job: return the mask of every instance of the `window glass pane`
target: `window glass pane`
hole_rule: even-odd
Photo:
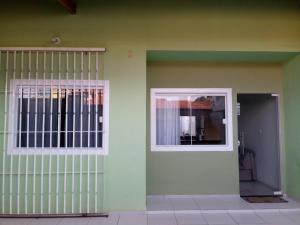
[[[103,125],[103,91],[101,88],[97,89],[80,89],[72,87],[62,87],[60,88],[53,86],[52,89],[48,86],[42,87],[22,87],[18,86],[16,89],[17,107],[16,124],[15,129],[17,130],[16,135],[16,147],[41,147],[45,148],[70,147],[102,147]]]
[[[182,131],[180,118],[181,114],[188,113],[188,111],[185,112],[185,108],[187,107],[187,97],[183,96],[157,96],[156,99],[156,139],[157,145],[178,145],[185,144],[185,142],[182,138]]]
[[[96,103],[97,110],[97,114],[96,119],[97,123],[96,127],[97,125],[96,131],[97,135],[96,142],[98,147],[102,147],[103,145],[103,138],[102,140],[103,134],[103,124],[104,120],[103,113],[103,90],[101,89],[102,90],[98,90],[97,97],[97,105]]]
[[[222,145],[226,144],[225,126],[223,123],[223,119],[225,119],[225,96],[214,96],[198,95],[196,96],[191,96],[191,118],[194,118],[192,122],[190,119],[192,129],[196,129],[194,133],[192,131],[192,145]]]
[[[191,138],[189,137],[197,135],[196,134],[196,120],[195,116],[180,116],[181,134],[182,143],[184,139],[186,140],[186,144],[191,144],[187,142],[191,140]],[[187,137],[189,138],[186,138]]]
[[[190,95],[156,95],[156,145],[222,145],[226,144],[226,128],[223,122],[225,118],[225,96]]]

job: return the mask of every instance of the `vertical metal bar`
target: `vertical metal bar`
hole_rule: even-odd
[[[68,94],[69,88],[68,85],[65,89],[66,108],[65,119],[65,146],[67,149],[68,145]],[[67,170],[67,155],[65,155],[64,168],[64,191],[63,208],[63,212],[66,213],[66,201],[67,189],[66,191],[67,183],[67,176],[66,178]],[[66,78],[67,82],[69,78],[68,76],[69,70],[69,56],[67,51],[66,53]]]
[[[75,128],[76,122],[75,124],[76,118],[76,113],[75,115],[76,106],[75,108],[76,100],[76,91],[75,86],[76,76],[75,78],[76,74],[76,52],[74,52],[73,65],[73,148],[75,148]]]
[[[52,50],[51,55],[51,64],[50,81],[50,146],[48,147],[52,148],[52,124],[53,110],[53,106],[52,89],[53,71],[55,69],[53,68],[54,54]],[[51,176],[52,170],[51,166],[52,162],[52,156],[50,153],[49,158],[49,188],[48,205],[48,212],[50,215],[51,211],[51,200],[52,202],[51,193]]]
[[[102,116],[104,116],[104,110],[105,108],[103,100],[104,90],[106,90],[106,84],[104,74],[104,55],[102,54],[100,54],[100,65],[101,73],[100,77],[103,81],[101,96],[100,100],[102,107]],[[105,177],[105,173],[104,171],[106,166],[105,165],[105,160],[102,156],[101,160],[101,164],[102,180],[101,192],[102,202],[101,200],[102,206],[102,210],[104,210],[105,204],[105,194],[106,192],[104,182],[106,178]],[[106,146],[104,135],[106,131],[105,132],[104,127],[106,127],[106,122],[107,121],[103,120],[102,131],[102,150],[104,146]]]
[[[41,177],[40,190],[41,188],[40,197],[40,212],[42,215],[44,211],[43,208],[44,192],[43,188],[44,190],[44,156],[42,152],[41,159]]]
[[[20,94],[20,90],[18,87],[18,92],[17,94],[20,102],[19,103],[20,112],[18,116],[19,116],[19,146],[17,147],[21,148],[21,134],[22,128],[21,130],[22,122],[22,115],[23,111],[22,110],[23,92],[23,88],[21,87],[20,86],[21,90],[21,97]],[[18,155],[18,192],[17,203],[18,213],[20,213],[20,169],[21,159],[21,155]],[[21,67],[20,76],[21,80],[23,79],[24,61],[24,54],[22,50],[21,55]],[[15,90],[13,90],[13,93],[15,93]],[[18,104],[18,101],[17,102]]]
[[[90,92],[91,86],[90,82],[91,78],[91,54],[89,51],[88,56],[88,133],[87,131],[88,139],[88,148],[90,148],[90,137],[91,133],[90,131],[91,115],[90,117],[91,111],[91,102],[93,99],[91,96],[91,90]],[[90,155],[88,155],[87,170],[87,211],[89,214],[89,209],[90,191]]]
[[[81,52],[81,71],[80,69],[81,76],[81,80],[80,85],[81,85],[80,89],[81,93],[80,110],[80,146],[82,149],[83,145],[82,146],[83,138],[83,91],[82,87],[83,75],[83,52]],[[79,209],[81,214],[82,210],[82,153],[80,153],[80,181],[79,179],[80,184],[79,203]]]
[[[73,116],[73,137],[72,141],[73,141],[72,147],[75,148],[75,109],[76,111],[75,105],[76,101],[75,100],[76,96],[75,89],[76,69],[76,52],[74,52],[73,63]],[[74,198],[75,186],[74,182],[75,182],[74,176],[75,162],[75,157],[73,153],[72,156],[72,177],[71,184],[72,182],[71,204],[71,212],[74,213]]]
[[[45,50],[44,52],[43,61],[43,110],[42,127],[42,147],[44,150],[45,144],[45,136],[44,138],[45,134],[45,114],[46,109],[45,104],[46,106],[46,99],[45,101],[46,97],[46,59],[47,55]]]
[[[6,137],[7,129],[6,131],[7,123],[7,97],[8,87],[8,83],[9,63],[9,51],[7,51],[6,54],[6,60],[5,77],[5,89],[4,93],[5,97],[4,104],[4,119],[3,136],[3,151],[5,151],[6,145]]]
[[[3,142],[3,146],[2,151],[3,151],[2,160],[2,195],[1,193],[2,201],[2,205],[1,203],[2,209],[2,214],[4,214],[5,196],[4,197],[5,191],[5,163],[5,155],[4,144]],[[0,50],[0,71],[1,73],[2,65],[2,53]]]
[[[99,212],[98,211],[98,178],[97,180],[98,176],[98,156],[96,153],[95,158],[95,213]]]
[[[33,182],[32,184],[33,186],[32,205],[33,203],[32,208],[33,206],[32,211],[34,215],[35,213],[35,207],[36,201],[35,203],[36,199],[36,186],[35,188],[36,176],[35,172],[36,166],[36,156],[34,153],[33,160],[34,160],[33,165],[33,175],[32,173],[33,178]]]
[[[67,85],[65,89],[65,99],[66,103],[65,120],[65,146],[67,149],[68,145],[68,97],[69,89],[69,85]],[[67,51],[66,54],[66,79],[68,83],[69,77],[69,55]]]
[[[17,179],[17,212],[18,214],[20,210],[19,207],[20,189],[20,182],[19,184],[20,176],[20,154],[18,157],[17,172],[18,170]],[[13,56],[13,80],[15,80],[16,74],[16,57],[17,53],[18,52],[14,51]],[[14,113],[15,115],[15,110],[12,110],[12,115],[8,115],[11,116],[14,122],[13,123],[12,129],[13,130],[9,131],[12,136],[13,143],[14,141],[14,134],[15,122],[14,117],[15,119]],[[13,103],[11,104],[14,104],[15,100],[15,90],[11,90],[9,91],[10,95],[12,94]],[[13,161],[11,166],[12,168],[13,166]],[[12,205],[12,202],[10,202],[10,205]],[[12,208],[9,209],[12,211]]]
[[[88,155],[87,158],[87,213],[89,213],[89,202],[90,198],[89,200],[90,196],[90,155]]]
[[[60,167],[59,162],[60,160],[59,155],[57,155],[56,160],[56,168],[57,166],[56,170],[57,168],[56,181],[56,213],[58,214],[59,205],[58,204],[59,188],[59,165]]]
[[[59,52],[58,60],[59,58],[58,67],[58,90],[57,94],[58,106],[58,117],[57,140],[57,147],[60,148],[60,141],[61,125],[61,52]]]
[[[30,123],[29,124],[30,114],[30,109],[31,91],[31,87],[29,84],[28,90],[29,94],[28,92],[27,108],[27,136],[26,134],[27,140],[27,148],[29,148],[29,137],[30,131],[29,127]],[[28,81],[30,81],[31,77],[31,51],[28,52],[29,62],[29,66],[28,77]]]
[[[95,121],[95,127],[96,135],[95,140],[96,144],[96,148],[98,148],[98,118],[99,120],[98,107],[99,101],[98,96],[99,98],[98,91],[98,84],[96,86],[96,107],[95,112],[96,116]],[[98,52],[96,52],[96,79],[98,83],[99,81],[100,80],[99,73],[99,66],[98,62],[99,64]]]
[[[26,154],[25,163],[25,212],[27,215],[28,211],[28,154]]]
[[[13,186],[12,182],[13,174],[13,155],[11,155],[10,158],[10,187],[9,200],[9,204],[10,210],[9,208],[10,215],[12,212],[12,198]]]
[[[17,180],[18,178],[17,183],[17,214],[21,213],[20,212],[20,182],[21,166],[21,156],[19,153],[18,158],[18,176]]]
[[[53,92],[52,87],[53,74],[54,70],[53,72],[54,69],[53,67],[54,61],[54,54],[55,53],[51,52],[51,72],[50,77],[51,75],[50,82],[50,148],[54,147],[52,145],[52,126],[53,110],[53,103],[52,90]]]
[[[4,208],[5,202],[5,176],[6,175],[5,168],[6,168],[5,161],[6,163],[5,156],[5,151],[3,148],[3,153],[2,168],[2,214],[6,213],[5,212]]]
[[[51,211],[51,200],[52,202],[51,195],[51,185],[52,187],[51,178],[52,162],[52,158],[50,153],[49,158],[48,173],[48,187],[49,185],[48,194],[48,212],[50,215]]]
[[[90,90],[91,88],[91,82],[90,84],[91,78],[91,71],[90,73],[91,67],[91,54],[89,51],[88,56],[88,147],[90,147],[90,126],[91,120],[90,116],[91,110],[91,101],[92,99]]]
[[[83,145],[83,99],[84,101],[83,96],[83,88],[82,84],[83,80],[83,52],[81,52],[81,76],[80,89],[81,93],[80,110],[80,146],[82,149]]]
[[[7,50],[6,54],[6,58],[5,77],[5,89],[4,93],[5,97],[4,104],[4,119],[3,138],[3,150],[5,153],[6,146],[6,142],[7,124],[7,105],[8,99],[7,101],[8,96],[8,92],[9,66],[9,53]],[[13,157],[11,154],[10,159],[10,173],[9,192],[9,213],[12,213],[12,185],[13,161]]]
[[[191,146],[193,144],[192,141],[192,96],[188,96],[189,114],[190,114],[189,117],[189,125],[190,131],[189,131],[191,135],[191,139],[190,142]]]
[[[80,171],[79,186],[79,211],[81,214],[82,210],[82,154],[80,154]]]
[[[66,193],[67,195],[66,191],[66,187],[67,183],[66,179],[67,169],[67,155],[65,155],[64,158],[64,189],[63,204],[63,212],[66,213]]]
[[[95,94],[96,101],[95,116],[95,146],[97,150],[98,148],[98,121],[99,117],[98,112],[98,106],[99,102],[98,95],[98,84],[96,85]],[[96,153],[95,158],[95,212],[97,212],[98,204],[98,157]],[[98,52],[96,52],[96,79],[98,83],[99,81],[99,61]]]
[[[27,215],[28,209],[28,154],[26,154],[25,167],[25,212]],[[27,136],[27,141],[26,145],[28,149],[29,147],[29,115],[30,107],[29,109],[30,103],[31,88],[29,85],[28,89],[28,93],[27,108],[27,133],[26,138]],[[30,80],[31,72],[31,51],[29,51],[28,54],[29,60],[28,58],[29,67],[28,76],[28,80]]]
[[[34,148],[38,147],[37,146],[37,109],[38,103],[37,105],[38,97],[38,86],[37,82],[38,78],[38,73],[39,65],[38,67],[39,61],[39,53],[37,50],[36,55],[36,71],[35,88],[35,127],[34,136],[35,136],[34,140],[35,140],[34,144]],[[36,166],[36,154],[34,154],[33,159],[33,201],[33,210],[32,210],[35,215],[36,194],[36,186],[35,188],[36,176],[35,172]]]
[[[75,157],[73,153],[72,158],[72,175],[71,186],[72,184],[71,189],[72,187],[71,194],[71,212],[74,213],[74,192],[75,190],[74,177],[75,161]]]
[[[22,120],[23,108],[22,110],[23,106],[22,107],[23,103],[23,86],[21,85],[22,86],[18,88],[18,97],[20,98],[19,102],[20,100],[20,105],[19,109],[20,107],[19,122],[19,143],[18,141],[19,145],[19,150],[22,146],[21,147],[22,126]],[[22,81],[23,78],[24,62],[24,53],[22,50],[21,55],[21,66],[20,77]],[[20,91],[21,89],[21,93]]]
[[[34,140],[35,140],[34,144],[34,148],[38,147],[37,146],[37,116],[38,96],[37,97],[38,93],[38,72],[39,66],[38,68],[39,60],[39,53],[37,50],[36,55],[36,72],[35,76],[36,74],[35,81],[35,123]]]
[[[57,94],[58,108],[58,118],[57,135],[57,148],[60,148],[60,143],[61,125],[61,52],[59,52],[58,59],[58,90]],[[59,204],[58,206],[59,188],[59,165],[60,157],[58,154],[56,159],[57,161],[57,171],[56,190],[56,212],[58,215]]]
[[[46,100],[45,102],[46,94],[46,86],[45,82],[46,78],[46,57],[47,55],[45,50],[43,53],[43,103],[42,122],[42,148],[43,150],[45,146],[44,142],[45,128],[45,110]],[[43,207],[44,206],[43,201],[45,197],[44,192],[44,154],[42,151],[41,158],[41,185],[40,190],[41,188],[40,201],[40,212],[42,213],[44,212]]]

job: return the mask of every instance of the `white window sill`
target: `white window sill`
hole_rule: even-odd
[[[152,152],[231,152],[233,151],[233,147],[231,146],[219,146],[215,145],[205,146],[189,146],[184,145],[180,146],[152,146],[151,149]]]

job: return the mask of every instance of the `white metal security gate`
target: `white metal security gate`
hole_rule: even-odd
[[[22,153],[10,153],[9,139],[17,133],[9,124],[14,113],[22,111],[22,106],[15,110],[11,111],[11,100],[16,94],[11,88],[11,80],[21,80],[29,83],[50,80],[55,80],[59,83],[56,89],[56,95],[60,96],[64,94],[68,99],[67,89],[60,88],[60,81],[65,80],[84,82],[105,80],[103,70],[103,48],[92,49],[66,48],[0,48],[0,117],[1,135],[0,142],[1,146],[0,153],[0,214],[51,214],[102,213],[104,209],[104,161],[103,156],[96,154],[81,154],[73,153],[72,148],[82,148],[82,143],[79,147],[74,144],[59,144],[60,149],[65,147],[64,151],[71,151],[71,154],[47,152],[43,142],[39,149],[43,149],[37,154],[26,154],[26,147],[33,153],[39,140],[36,135],[38,123],[35,118],[35,129],[31,132],[35,135],[35,143],[32,147],[28,145],[30,136],[28,129],[27,133],[27,145]],[[86,89],[87,93],[83,93],[84,88],[80,87],[78,91],[81,97],[86,94],[90,98],[90,89]],[[93,101],[98,101],[98,91],[97,86],[92,90],[96,97]],[[53,115],[51,102],[50,119],[52,120]],[[45,86],[43,86],[43,96],[45,102]],[[61,98],[57,97],[58,104],[62,104]],[[27,129],[31,126],[27,118]],[[90,136],[88,137],[89,143],[86,147],[90,147]],[[25,120],[20,116],[20,123]],[[46,114],[44,106],[42,115]],[[96,132],[93,139],[99,136]],[[39,95],[36,90],[35,99]],[[58,118],[63,113],[59,111]],[[93,145],[97,150],[98,144]],[[95,118],[99,117],[96,111]],[[82,121],[81,123],[81,134],[82,132]],[[60,135],[56,134],[58,140]],[[80,117],[82,117],[82,107]],[[90,120],[90,110],[88,114]],[[45,137],[44,133],[41,137]]]

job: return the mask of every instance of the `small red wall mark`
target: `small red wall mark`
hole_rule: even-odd
[[[129,50],[128,53],[128,57],[129,59],[133,58],[133,54],[132,50]]]

